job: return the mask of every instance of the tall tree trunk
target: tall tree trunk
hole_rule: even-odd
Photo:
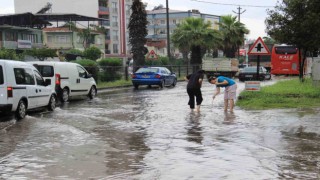
[[[201,47],[199,46],[192,46],[191,49],[191,61],[190,59],[191,64],[202,64],[201,51]]]

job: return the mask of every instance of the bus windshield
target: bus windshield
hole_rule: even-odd
[[[297,48],[296,48],[292,46],[278,46],[280,47],[275,47],[275,50],[276,54],[296,54],[297,52]]]

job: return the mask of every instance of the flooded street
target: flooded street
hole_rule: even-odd
[[[186,92],[186,82],[179,82],[176,87],[163,89],[142,87],[137,90],[128,88],[100,93],[98,97],[91,101],[83,100],[70,102],[50,113],[33,113],[22,121],[8,120],[1,122],[0,139],[0,179],[141,179],[247,179],[320,179],[320,109],[295,109],[256,111],[241,110],[238,106],[233,113],[223,111],[223,94],[219,95],[213,102],[211,98],[215,87],[205,82],[202,89],[204,99],[200,113],[191,112],[188,106],[188,96]],[[238,92],[244,89],[244,83],[238,82]],[[263,83],[273,83],[267,81]]]

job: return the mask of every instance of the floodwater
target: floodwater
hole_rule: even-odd
[[[249,179],[320,179],[320,109],[295,109],[252,111],[243,110],[236,107],[233,113],[223,111],[223,95],[219,95],[213,102],[211,98],[215,87],[205,82],[202,89],[204,100],[200,113],[191,112],[187,105],[188,99],[185,88],[187,82],[179,82],[176,87],[163,89],[142,87],[137,90],[130,88],[100,93],[99,97],[91,101],[83,100],[70,102],[50,113],[32,113],[25,119],[17,122],[9,117],[0,124],[0,179],[57,179],[61,180],[70,179],[166,179]],[[244,84],[239,82],[238,88],[239,92],[244,88]],[[262,84],[270,84],[274,82],[266,82]]]

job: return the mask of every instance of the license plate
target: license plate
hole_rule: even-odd
[[[146,78],[150,78],[150,76],[148,75],[144,75],[141,77]]]
[[[253,77],[253,75],[245,75],[245,77]]]

